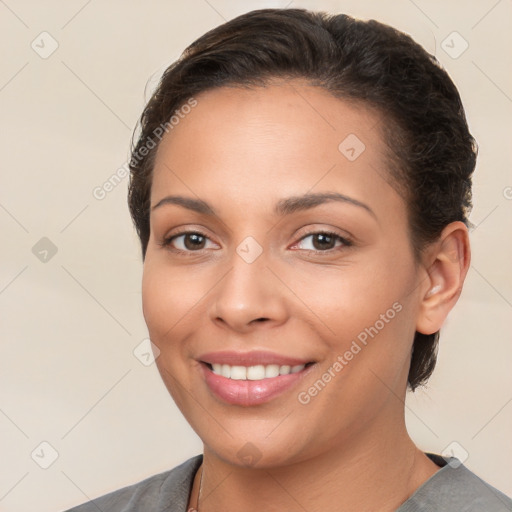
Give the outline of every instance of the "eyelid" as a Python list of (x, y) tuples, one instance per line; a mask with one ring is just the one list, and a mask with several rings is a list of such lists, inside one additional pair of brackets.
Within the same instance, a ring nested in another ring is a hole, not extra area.
[[(320, 234), (325, 234), (334, 237), (342, 242), (341, 246), (331, 248), (326, 250), (306, 249), (298, 249), (311, 254), (331, 255), (336, 252), (342, 249), (346, 249), (354, 245), (353, 238), (351, 235), (340, 233), (331, 228), (319, 228), (315, 229), (312, 229), (302, 234), (298, 240), (290, 246), (294, 247), (308, 237)], [(189, 255), (200, 254), (209, 249), (204, 248), (196, 250), (189, 250), (177, 249), (171, 246), (171, 243), (176, 239), (182, 236), (195, 234), (200, 236), (213, 243), (212, 238), (199, 229), (185, 228), (181, 231), (176, 232), (164, 237), (162, 241), (158, 242), (160, 246), (176, 253)]]
[(158, 243), (161, 247), (166, 248), (174, 252), (190, 254), (199, 253), (207, 249), (200, 249), (196, 251), (177, 249), (171, 246), (171, 243), (176, 239), (182, 236), (195, 234), (200, 236), (213, 243), (212, 238), (199, 229), (188, 228), (165, 236)]
[(293, 243), (292, 247), (294, 247), (308, 237), (320, 234), (324, 234), (333, 237), (338, 240), (342, 243), (341, 247), (339, 246), (324, 250), (306, 249), (301, 249), (310, 253), (321, 254), (331, 254), (336, 251), (341, 249), (345, 249), (354, 245), (352, 238), (346, 235), (343, 235), (331, 229), (315, 229), (317, 230), (310, 231), (304, 234), (300, 237), (298, 241)]

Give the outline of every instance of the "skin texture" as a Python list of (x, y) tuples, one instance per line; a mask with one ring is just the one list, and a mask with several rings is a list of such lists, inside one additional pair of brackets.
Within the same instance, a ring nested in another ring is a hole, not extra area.
[[(266, 510), (394, 510), (439, 469), (413, 444), (404, 426), (404, 399), (414, 330), (436, 333), (459, 296), (469, 263), (468, 229), (458, 221), (447, 226), (438, 242), (429, 247), (420, 263), (414, 259), (408, 229), (406, 205), (389, 178), (379, 125), (386, 120), (370, 109), (332, 97), (327, 91), (293, 80), (253, 89), (221, 88), (198, 95), (198, 104), (162, 141), (156, 157), (150, 205), (154, 206), (169, 194), (204, 199), (217, 211), (217, 217), (196, 213), (178, 205), (164, 204), (151, 211), (151, 233), (144, 265), (143, 284), (143, 308), (151, 339), (161, 352), (156, 361), (163, 380), (184, 416), (204, 442), (203, 483), (199, 511), (259, 510), (264, 502)], [(266, 350), (316, 362), (299, 384), (267, 403), (249, 407), (227, 405), (209, 391), (197, 358), (206, 352), (230, 349), (235, 351)], [(350, 348), (353, 341), (398, 302), (401, 310), (306, 404), (299, 402), (297, 394), (308, 389)], [(282, 197), (334, 191), (364, 203), (371, 210), (345, 202), (330, 201), (311, 209), (279, 217), (272, 209)], [(247, 263), (235, 250), (248, 235), (255, 239), (263, 251), (253, 263)], [(352, 162), (337, 147), (351, 133), (365, 144), (365, 150)], [(183, 231), (200, 231), (206, 238), (199, 250), (183, 235), (164, 247), (164, 240)], [(334, 238), (330, 246), (319, 244), (316, 234), (328, 230), (350, 240), (349, 246)], [(237, 454), (249, 441), (256, 456), (250, 463)], [(199, 482), (198, 471), (189, 503), (196, 504)]]

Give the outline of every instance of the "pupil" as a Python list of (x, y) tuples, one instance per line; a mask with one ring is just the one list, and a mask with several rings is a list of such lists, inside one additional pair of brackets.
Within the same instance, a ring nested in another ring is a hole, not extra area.
[[(332, 248), (332, 244), (334, 240), (332, 236), (328, 234), (324, 234), (320, 233), (315, 235), (313, 244), (316, 250), (327, 249)], [(204, 236), (197, 234), (189, 234), (185, 239), (185, 246), (189, 249), (198, 249), (203, 248), (204, 244)]]
[[(196, 234), (190, 234), (185, 237), (185, 245), (187, 249), (199, 249), (203, 248), (204, 242), (204, 238), (202, 235)], [(190, 241), (193, 243), (186, 243)]]
[[(318, 250), (332, 248), (333, 237), (331, 235), (325, 234), (320, 233), (320, 234), (315, 235), (313, 244), (316, 250), (317, 249)], [(318, 241), (320, 243), (315, 243)]]

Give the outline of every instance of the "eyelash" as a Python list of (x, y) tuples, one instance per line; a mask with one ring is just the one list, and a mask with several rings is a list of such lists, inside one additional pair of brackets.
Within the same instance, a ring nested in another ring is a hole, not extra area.
[[(335, 232), (327, 230), (316, 231), (310, 232), (301, 237), (299, 241), (295, 245), (308, 237), (320, 234), (329, 236), (334, 238), (343, 244), (340, 246), (325, 250), (303, 249), (309, 253), (321, 255), (328, 255), (338, 250), (342, 250), (352, 246), (353, 242), (349, 239), (342, 236)], [(160, 244), (161, 246), (170, 250), (173, 252), (188, 256), (192, 256), (205, 250), (206, 249), (200, 249), (196, 251), (187, 250), (187, 251), (171, 247), (171, 243), (176, 239), (184, 235), (198, 235), (205, 239), (209, 240), (209, 237), (199, 231), (182, 231), (164, 239)]]

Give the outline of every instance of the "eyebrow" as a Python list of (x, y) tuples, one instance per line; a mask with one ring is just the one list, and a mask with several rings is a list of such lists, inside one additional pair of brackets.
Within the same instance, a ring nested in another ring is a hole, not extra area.
[[(289, 215), (296, 212), (308, 210), (328, 202), (339, 202), (348, 204), (362, 208), (376, 218), (375, 214), (369, 206), (355, 199), (339, 193), (331, 192), (325, 193), (309, 193), (299, 196), (293, 196), (281, 199), (277, 202), (274, 208), (274, 213), (279, 216)], [(214, 208), (204, 200), (176, 195), (171, 195), (163, 198), (151, 208), (152, 211), (164, 205), (169, 204), (178, 205), (201, 214), (211, 216), (218, 216)]]

